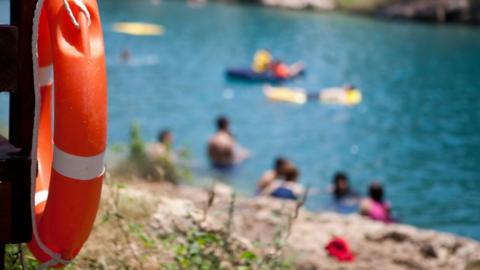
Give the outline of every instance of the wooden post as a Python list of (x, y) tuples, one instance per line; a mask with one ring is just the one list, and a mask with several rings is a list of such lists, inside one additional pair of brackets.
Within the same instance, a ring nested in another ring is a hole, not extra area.
[(33, 67), (32, 58), (31, 47), (32, 27), (34, 11), (36, 0), (12, 0), (10, 3), (10, 8), (11, 24), (18, 28), (18, 60), (17, 64), (18, 68), (17, 84), (18, 88), (17, 92), (10, 95), (10, 111), (9, 132), (10, 142), (15, 146), (22, 149), (26, 152), (29, 152), (31, 148), (33, 123), (34, 109)]
[(31, 241), (32, 227), (30, 197), (30, 185), (31, 177), (30, 173), (31, 161), (30, 156), (33, 130), (34, 110), (34, 102), (33, 75), (31, 45), (32, 27), (34, 10), (37, 0), (10, 0), (11, 25), (0, 26), (0, 91), (10, 91), (9, 134), (9, 141), (0, 135), (0, 270), (4, 269), (6, 243), (19, 243)]
[(3, 234), (0, 234), (0, 270), (4, 270), (5, 248), (4, 244), (8, 242), (9, 239), (5, 238), (10, 234), (11, 224), (11, 208), (12, 210), (11, 204), (12, 200), (11, 199), (11, 187), (10, 183), (0, 181), (0, 193), (3, 197), (0, 197), (0, 230)]
[(5, 248), (4, 244), (1, 244), (0, 242), (0, 270), (4, 270), (4, 265), (5, 265), (4, 261), (5, 257)]
[(7, 25), (0, 25), (0, 92), (4, 91), (15, 92), (17, 89), (17, 46), (16, 46), (18, 38), (17, 28), (13, 26)]
[(17, 77), (17, 92), (10, 93), (9, 132), (9, 139), (12, 145), (20, 149), (19, 160), (15, 165), (11, 163), (12, 181), (12, 197), (13, 201), (11, 242), (16, 243), (31, 241), (31, 230), (32, 226), (30, 200), (30, 154), (32, 141), (35, 97), (34, 95), (33, 72), (31, 41), (32, 37), (32, 30), (34, 11), (37, 0), (10, 0), (10, 10), (11, 24), (18, 28), (17, 63), (18, 70)]

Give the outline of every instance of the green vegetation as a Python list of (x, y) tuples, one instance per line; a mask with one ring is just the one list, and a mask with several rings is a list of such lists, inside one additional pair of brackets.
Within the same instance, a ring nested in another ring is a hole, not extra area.
[(12, 244), (6, 245), (5, 264), (5, 269), (17, 270), (30, 269), (34, 269), (38, 264), (34, 257), (28, 252), (25, 252), (26, 248), (24, 244)]
[[(175, 183), (182, 181), (190, 181), (192, 177), (189, 167), (189, 155), (188, 151), (182, 151), (178, 153), (173, 153), (170, 151), (158, 157), (152, 158), (154, 157), (149, 156), (147, 147), (141, 135), (140, 126), (136, 123), (132, 123), (130, 131), (130, 141), (126, 158), (114, 167), (113, 174), (121, 176), (135, 176), (154, 181), (167, 181)], [(122, 152), (123, 148), (116, 146), (114, 150), (117, 154)], [(175, 159), (171, 157), (175, 155)]]
[[(167, 270), (208, 270), (212, 269), (225, 270), (253, 270), (294, 269), (292, 264), (289, 261), (282, 259), (280, 255), (283, 249), (283, 235), (280, 230), (276, 235), (274, 240), (275, 246), (273, 247), (274, 251), (268, 254), (259, 254), (259, 253), (244, 247), (237, 242), (232, 234), (232, 227), (234, 224), (236, 193), (232, 193), (228, 209), (227, 218), (223, 231), (210, 231), (194, 220), (192, 220), (195, 227), (186, 233), (180, 233), (182, 240), (174, 244), (175, 249), (174, 262), (166, 265)], [(215, 196), (214, 187), (209, 191), (209, 197), (207, 201), (207, 205), (204, 211), (204, 221), (208, 213), (208, 209), (211, 205)]]
[(253, 270), (294, 269), (290, 261), (283, 259), (282, 252), (283, 246), (289, 233), (287, 228), (293, 223), (289, 221), (286, 227), (278, 228), (278, 233), (273, 240), (274, 246), (257, 246), (254, 251), (240, 243), (232, 232), (234, 221), (236, 197), (233, 193), (226, 213), (227, 217), (222, 230), (210, 230), (202, 224), (206, 219), (215, 196), (214, 190), (209, 193), (203, 218), (186, 217), (190, 221), (188, 229), (178, 227), (172, 232), (160, 233), (150, 226), (150, 222), (160, 198), (153, 193), (143, 191), (139, 192), (127, 184), (113, 183), (109, 177), (105, 184), (101, 208), (93, 232), (83, 251), (70, 267), (74, 269), (156, 269), (179, 270), (208, 270), (212, 269), (225, 270)]
[(366, 12), (371, 12), (379, 8), (380, 7), (385, 6), (392, 3), (396, 1), (397, 0), (336, 0), (337, 3), (340, 9), (349, 10), (349, 11)]
[(259, 256), (250, 250), (236, 249), (232, 247), (235, 243), (232, 243), (231, 238), (226, 234), (222, 233), (205, 231), (197, 228), (189, 232), (185, 236), (185, 242), (175, 245), (175, 262), (166, 265), (166, 269), (173, 270), (193, 269), (198, 270), (222, 269), (249, 270), (294, 269), (291, 263), (282, 260)]

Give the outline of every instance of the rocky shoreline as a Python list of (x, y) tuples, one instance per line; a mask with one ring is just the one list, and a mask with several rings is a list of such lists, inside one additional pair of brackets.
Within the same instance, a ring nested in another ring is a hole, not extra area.
[[(105, 203), (89, 241), (76, 262), (79, 268), (95, 265), (104, 269), (114, 269), (118, 266), (148, 269), (156, 269), (172, 259), (172, 244), (159, 245), (154, 236), (151, 241), (149, 236), (174, 235), (186, 235), (197, 226), (202, 226), (203, 230), (222, 234), (227, 232), (240, 249), (253, 250), (258, 254), (268, 254), (278, 242), (283, 242), (282, 256), (292, 262), (293, 267), (288, 269), (308, 270), (321, 269), (387, 269), (392, 270), (411, 269), (464, 270), (467, 264), (480, 259), (480, 242), (450, 234), (416, 228), (408, 225), (386, 224), (372, 221), (357, 215), (344, 216), (333, 213), (314, 213), (299, 207), (298, 203), (265, 198), (251, 198), (233, 195), (233, 191), (229, 186), (218, 184), (213, 189), (188, 186), (176, 186), (171, 184), (129, 180), (128, 182), (121, 182), (122, 188), (116, 191), (107, 187), (104, 191), (104, 201), (111, 197), (118, 204), (114, 213), (122, 218), (108, 226), (108, 216), (112, 217), (112, 210), (107, 210)], [(356, 258), (354, 262), (342, 263), (328, 255), (324, 247), (335, 236), (343, 237), (348, 243)], [(121, 236), (129, 229), (120, 230), (118, 236), (114, 231), (122, 227), (122, 219), (127, 223), (126, 228), (135, 224), (134, 228), (145, 228), (141, 233), (137, 232), (122, 245)], [(277, 235), (282, 229), (284, 237), (279, 240)], [(130, 261), (140, 261), (139, 257), (143, 262), (137, 266)], [(144, 249), (145, 238), (150, 247)], [(135, 242), (136, 236), (140, 234), (139, 241)], [(136, 256), (128, 255), (128, 249)]]
[(347, 1), (333, 0), (255, 0), (252, 2), (265, 6), (296, 10), (336, 11), (336, 10), (369, 15), (382, 18), (393, 19), (399, 19), (434, 22), (456, 22), (461, 23), (476, 24), (480, 23), (480, 1), (474, 0), (398, 0), (386, 1), (382, 0), (354, 1), (350, 1), (346, 4)]
[(421, 1), (402, 1), (380, 9), (376, 14), (382, 17), (391, 18), (408, 19), (422, 21), (447, 22), (476, 23), (480, 23), (480, 1), (468, 0), (423, 0)]
[[(463, 270), (467, 262), (480, 259), (480, 243), (475, 241), (450, 234), (420, 229), (408, 225), (392, 224), (388, 225), (370, 220), (357, 215), (346, 216), (333, 213), (314, 213), (301, 208), (298, 217), (294, 222), (286, 246), (286, 253), (296, 258), (297, 269), (412, 269)], [(267, 198), (238, 198), (236, 202), (236, 213), (234, 221), (234, 233), (248, 246), (257, 241), (267, 243), (274, 239), (275, 229), (285, 223), (288, 215), (294, 212), (295, 203)], [(168, 220), (173, 222), (169, 224), (184, 224), (187, 219), (187, 212), (197, 213), (201, 219), (201, 208), (207, 198), (207, 194), (197, 188), (187, 187), (176, 188), (176, 196), (172, 198), (166, 198), (160, 202), (152, 220), (152, 226), (158, 229), (169, 230)], [(210, 211), (217, 215), (210, 215), (205, 222), (207, 227), (216, 230), (221, 230), (227, 207), (233, 191), (229, 186), (217, 185), (215, 200)], [(340, 236), (348, 241), (352, 250), (357, 257), (354, 263), (340, 263), (326, 254), (324, 247), (333, 236)], [(172, 213), (171, 209), (184, 209), (183, 213)], [(171, 207), (179, 204), (183, 207)]]

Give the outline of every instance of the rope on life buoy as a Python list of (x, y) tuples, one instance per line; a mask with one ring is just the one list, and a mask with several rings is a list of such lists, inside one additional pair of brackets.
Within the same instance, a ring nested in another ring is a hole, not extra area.
[[(61, 264), (64, 265), (70, 264), (71, 260), (64, 259), (61, 254), (55, 252), (45, 245), (40, 236), (38, 231), (34, 209), (38, 205), (46, 201), (48, 197), (48, 190), (36, 191), (37, 161), (38, 140), (40, 105), (41, 98), (40, 87), (52, 85), (53, 81), (53, 66), (39, 67), (38, 50), (38, 42), (40, 17), (44, 4), (44, 0), (38, 0), (35, 8), (33, 20), (32, 39), (31, 45), (32, 49), (33, 72), (34, 84), (34, 112), (33, 135), (31, 155), (31, 166), (30, 170), (31, 178), (31, 203), (32, 231), (34, 240), (40, 249), (46, 254), (52, 258), (36, 267), (40, 270)], [(63, 0), (65, 8), (69, 16), (72, 23), (76, 29), (80, 29), (80, 25), (76, 19), (70, 6), (68, 0)], [(73, 0), (74, 4), (84, 13), (87, 19), (88, 27), (91, 23), (90, 13), (82, 0)], [(69, 158), (68, 153), (64, 153), (55, 146), (55, 153), (63, 157), (58, 160), (64, 160), (68, 163)], [(62, 167), (70, 168), (68, 165), (57, 164), (58, 167)], [(100, 157), (95, 157), (103, 159), (103, 153)], [(93, 172), (98, 174), (98, 170)], [(92, 175), (87, 175), (84, 177), (89, 177)]]

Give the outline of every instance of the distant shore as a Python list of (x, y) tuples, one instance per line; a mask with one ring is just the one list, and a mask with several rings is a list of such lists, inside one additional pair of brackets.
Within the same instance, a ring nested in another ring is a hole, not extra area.
[(266, 6), (286, 9), (299, 10), (332, 11), (342, 11), (359, 14), (367, 15), (380, 18), (408, 20), (443, 23), (455, 23), (476, 24), (480, 24), (480, 1), (472, 0), (219, 0), (227, 2), (252, 3)]

